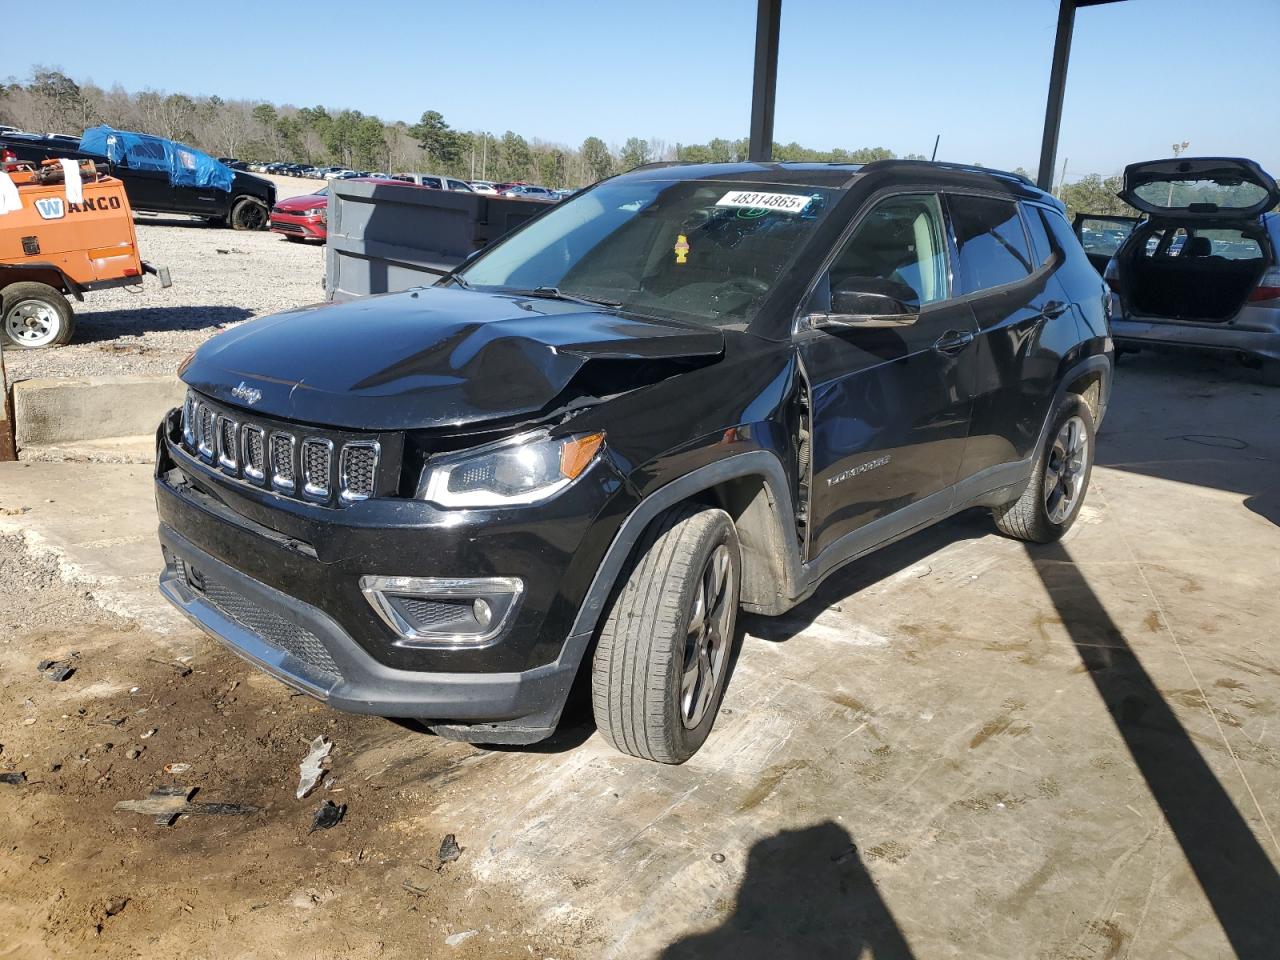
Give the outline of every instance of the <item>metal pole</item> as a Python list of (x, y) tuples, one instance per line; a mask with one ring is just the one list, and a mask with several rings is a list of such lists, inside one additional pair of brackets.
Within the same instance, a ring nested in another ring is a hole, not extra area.
[(1047, 100), (1037, 182), (1041, 189), (1047, 191), (1051, 189), (1058, 145), (1068, 63), (1076, 9), (1076, 0), (1060, 0), (1060, 4)]
[(15, 432), (4, 362), (4, 347), (0, 343), (0, 462), (11, 462), (17, 460)]
[(771, 161), (772, 153), (781, 0), (758, 0), (753, 89), (750, 123), (749, 160), (763, 162)]

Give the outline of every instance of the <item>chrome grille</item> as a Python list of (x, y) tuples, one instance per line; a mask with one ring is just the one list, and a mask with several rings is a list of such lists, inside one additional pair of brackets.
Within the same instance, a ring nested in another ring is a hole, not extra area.
[(188, 446), (194, 448), (196, 444), (195, 426), (195, 412), (197, 404), (194, 396), (189, 393), (185, 399), (182, 410), (182, 431), (184, 440)]
[(310, 438), (303, 441), (302, 449), (303, 489), (307, 495), (327, 498), (330, 492), (330, 481), (333, 445), (330, 441)]
[(212, 459), (214, 453), (215, 437), (214, 427), (216, 418), (214, 412), (207, 405), (199, 404), (197, 410), (196, 439), (197, 451), (206, 458)]
[[(252, 417), (252, 411), (226, 408), (204, 400), (199, 394), (190, 391), (181, 410), (182, 446), (191, 453), (218, 467), (223, 475), (257, 486), (267, 486), (280, 493), (336, 505), (347, 505), (376, 496), (380, 491), (379, 471), (383, 469), (383, 442), (366, 436), (344, 437), (336, 431), (296, 426), (269, 418), (242, 423), (237, 416)], [(316, 436), (323, 431), (338, 437)]]
[(295, 441), (291, 435), (277, 433), (272, 435), (271, 444), (272, 484), (278, 489), (289, 492), (295, 489), (294, 453)]
[(341, 452), (340, 475), (341, 495), (344, 500), (350, 501), (367, 499), (374, 494), (376, 473), (379, 456), (379, 444), (375, 442), (352, 442), (344, 445)]
[(256, 482), (261, 482), (265, 476), (265, 435), (263, 430), (255, 426), (249, 425), (244, 428), (244, 459), (243, 472), (246, 477)]
[(239, 425), (232, 419), (225, 417), (218, 417), (217, 438), (218, 460), (219, 465), (229, 470), (236, 470), (238, 465), (237, 438)]

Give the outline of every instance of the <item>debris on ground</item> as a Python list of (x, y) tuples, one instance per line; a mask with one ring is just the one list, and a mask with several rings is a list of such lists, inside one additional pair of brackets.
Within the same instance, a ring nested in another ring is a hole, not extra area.
[(142, 750), (138, 748), (131, 748), (126, 753), (126, 758), (130, 760), (134, 760), (141, 756)]
[(856, 845), (850, 845), (834, 854), (830, 858), (833, 863), (840, 864), (844, 863), (854, 858), (859, 854)]
[(402, 887), (409, 892), (419, 896), (426, 896), (429, 892), (426, 886), (418, 884), (411, 879), (407, 878), (402, 881)]
[(95, 933), (102, 933), (106, 920), (117, 915), (123, 911), (129, 902), (129, 898), (124, 896), (114, 896), (94, 904), (90, 911), (90, 917), (94, 924)]
[(181, 659), (177, 660), (164, 660), (154, 657), (148, 657), (147, 659), (152, 662), (168, 666), (176, 672), (179, 677), (186, 677), (192, 673), (192, 667)]
[(18, 771), (14, 772), (6, 772), (0, 773), (0, 783), (14, 786), (26, 784), (27, 780), (25, 772)]
[(473, 929), (452, 934), (445, 938), (445, 944), (451, 947), (459, 945), (474, 936), (480, 931)]
[(178, 775), (187, 772), (191, 769), (191, 764), (183, 762), (172, 762), (164, 765), (163, 769), (165, 773), (172, 775)]
[(140, 734), (140, 739), (148, 739), (153, 736), (158, 732), (156, 728), (152, 728)]
[(78, 651), (73, 651), (66, 657), (62, 658), (41, 660), (37, 665), (37, 670), (44, 678), (53, 682), (62, 682), (70, 678), (75, 672), (76, 668), (73, 662), (79, 657)]
[(346, 803), (340, 804), (334, 804), (332, 800), (325, 800), (317, 810), (308, 833), (321, 829), (327, 830), (337, 825), (344, 818), (347, 807)]
[(455, 835), (451, 833), (444, 836), (439, 849), (438, 858), (441, 865), (455, 861), (460, 857), (463, 850), (457, 843)]
[(332, 743), (326, 735), (320, 734), (311, 743), (310, 751), (300, 764), (300, 780), (296, 795), (299, 800), (304, 799), (312, 792), (326, 769), (326, 762), (332, 748)]
[(170, 826), (183, 814), (208, 815), (247, 815), (259, 812), (260, 808), (245, 804), (221, 802), (191, 802), (198, 789), (179, 785), (157, 785), (144, 799), (119, 801), (115, 805), (116, 811), (136, 813), (153, 816), (156, 825)]
[(718, 864), (724, 863), (726, 859), (724, 853), (716, 853), (712, 854), (710, 859), (714, 862)]

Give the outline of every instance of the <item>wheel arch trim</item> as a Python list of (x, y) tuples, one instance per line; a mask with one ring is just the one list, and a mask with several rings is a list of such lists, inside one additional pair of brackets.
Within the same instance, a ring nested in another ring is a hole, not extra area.
[[(748, 585), (744, 583), (743, 606), (763, 612), (780, 611), (791, 605), (787, 600), (801, 591), (804, 577), (798, 546), (782, 520), (781, 504), (791, 504), (791, 491), (781, 462), (775, 454), (761, 449), (737, 454), (699, 468), (666, 483), (640, 501), (623, 522), (601, 562), (575, 618), (569, 640), (593, 636), (609, 598), (637, 542), (650, 522), (666, 509), (737, 480), (757, 479), (766, 502), (753, 497), (743, 505), (743, 511), (735, 520), (744, 550), (744, 579), (749, 565), (746, 553), (779, 548), (777, 575), (782, 579), (771, 581), (776, 598), (772, 603), (759, 596), (760, 583), (750, 585), (756, 592), (748, 602)], [(750, 514), (746, 524), (740, 520)]]

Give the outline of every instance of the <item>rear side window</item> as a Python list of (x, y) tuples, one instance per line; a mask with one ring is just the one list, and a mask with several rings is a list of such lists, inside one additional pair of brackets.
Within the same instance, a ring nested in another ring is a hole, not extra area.
[(1113, 256), (1127, 237), (1132, 228), (1132, 220), (1097, 217), (1081, 217), (1079, 221), (1080, 227), (1080, 239), (1086, 253)]
[(958, 247), (961, 293), (970, 293), (1023, 279), (1031, 273), (1033, 260), (1016, 202), (984, 197), (951, 194), (948, 198)]
[(434, 189), (442, 189), (442, 184), (440, 179), (431, 177), (424, 177), (421, 184), (422, 186)]
[(1035, 206), (1026, 207), (1030, 219), (1033, 212), (1048, 230), (1053, 239), (1055, 248), (1062, 253), (1068, 262), (1093, 269), (1092, 265), (1086, 257), (1080, 242), (1065, 218), (1061, 213), (1053, 209)]

